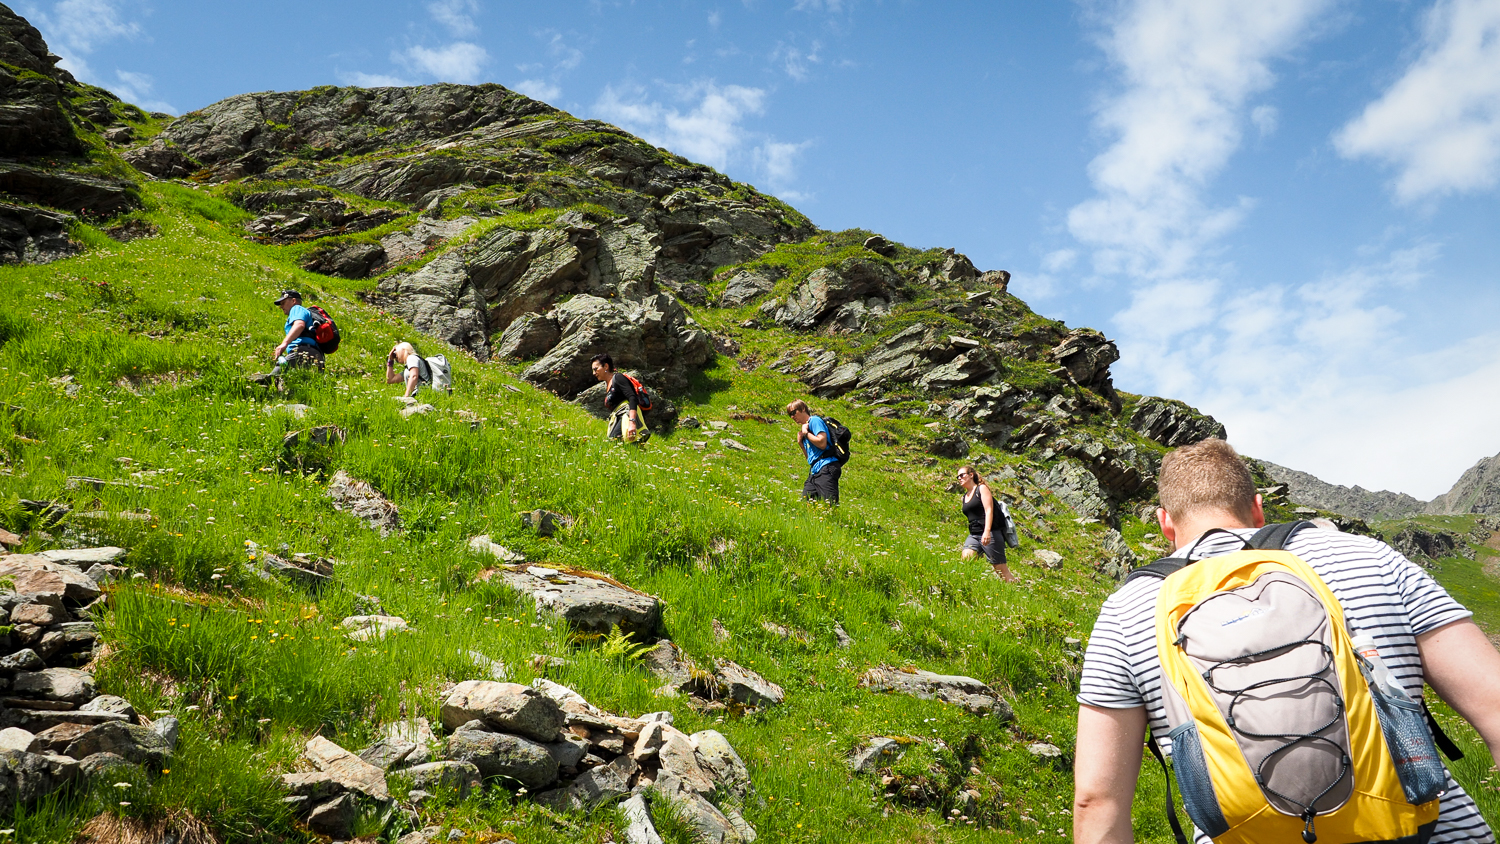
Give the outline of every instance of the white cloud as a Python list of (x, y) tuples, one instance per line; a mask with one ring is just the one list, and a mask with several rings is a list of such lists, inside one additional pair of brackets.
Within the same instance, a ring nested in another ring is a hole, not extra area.
[(1168, 279), (1190, 269), (1205, 247), (1236, 226), (1248, 207), (1248, 201), (1217, 209), (1207, 206), (1200, 192), (1239, 146), (1246, 98), (1269, 87), (1273, 78), (1267, 63), (1293, 46), (1329, 0), (1269, 0), (1253, 3), (1188, 0), (1136, 0), (1110, 21), (1100, 43), (1121, 74), (1123, 85), (1098, 111), (1097, 126), (1116, 141), (1090, 164), (1089, 175), (1099, 195), (1073, 208), (1067, 218), (1072, 235), (1094, 248), (1096, 271)]
[(820, 54), (821, 46), (820, 42), (814, 41), (809, 49), (805, 51), (795, 45), (779, 44), (772, 54), (771, 61), (780, 65), (785, 73), (796, 81), (805, 81), (809, 75), (809, 65), (821, 63), (822, 58)]
[(171, 104), (150, 98), (154, 85), (154, 79), (146, 74), (116, 70), (116, 80), (110, 89), (127, 102), (134, 104), (149, 112), (162, 112), (176, 115), (177, 111)]
[(488, 53), (481, 47), (470, 42), (455, 42), (442, 47), (434, 48), (414, 46), (392, 56), (395, 60), (414, 70), (445, 82), (472, 84), (481, 81), (483, 68), (489, 61)]
[(567, 42), (561, 33), (551, 32), (547, 44), (548, 52), (554, 58), (556, 69), (565, 71), (573, 69), (580, 65), (584, 58), (584, 54), (581, 50)]
[(717, 10), (709, 13), (707, 21), (710, 28), (717, 30), (722, 21), (722, 13)]
[(97, 76), (85, 58), (101, 45), (119, 38), (136, 38), (144, 33), (139, 23), (125, 18), (120, 3), (113, 0), (62, 0), (48, 9), (29, 6), (23, 8), (27, 18), (41, 31), (50, 48), (62, 58), (60, 65), (82, 80), (91, 84), (108, 85), (111, 80)]
[(1076, 263), (1078, 255), (1077, 250), (1064, 248), (1052, 251), (1043, 256), (1041, 264), (1043, 270), (1048, 273), (1055, 273), (1069, 269)]
[(1161, 282), (1136, 289), (1130, 307), (1115, 317), (1122, 357), (1114, 371), (1121, 386), (1148, 383), (1158, 393), (1183, 399), (1226, 423), (1232, 442), (1245, 453), (1306, 471), (1331, 482), (1397, 490), (1428, 499), (1442, 492), (1476, 459), (1500, 451), (1500, 436), (1492, 421), (1500, 410), (1500, 362), (1494, 354), (1500, 335), (1468, 339), (1443, 348), (1416, 353), (1401, 332), (1402, 312), (1390, 299), (1419, 287), (1440, 253), (1434, 244), (1416, 244), (1300, 285), (1240, 287), (1213, 280)]
[(793, 7), (794, 11), (814, 12), (823, 11), (830, 13), (839, 13), (845, 6), (844, 0), (795, 0)]
[(554, 102), (561, 97), (561, 88), (556, 84), (540, 79), (526, 79), (511, 85), (513, 89), (533, 99), (550, 103)]
[(1398, 81), (1334, 136), (1335, 147), (1347, 158), (1369, 157), (1381, 160), (1398, 170), (1393, 188), (1401, 201), (1492, 188), (1500, 177), (1500, 4), (1491, 0), (1439, 0), (1427, 16), (1421, 52)]
[(744, 118), (762, 113), (766, 92), (762, 89), (734, 85), (720, 86), (710, 80), (701, 80), (677, 90), (677, 99), (687, 104), (686, 110), (648, 100), (645, 90), (637, 87), (621, 91), (608, 85), (594, 107), (601, 117), (616, 123), (656, 144), (722, 171), (745, 144), (747, 134), (741, 125)]
[(1274, 133), (1279, 124), (1279, 112), (1274, 106), (1262, 105), (1253, 109), (1250, 114), (1250, 119), (1257, 129), (1262, 137), (1268, 136)]
[(811, 142), (790, 143), (768, 140), (755, 147), (753, 158), (757, 171), (764, 177), (766, 185), (772, 193), (786, 200), (797, 202), (809, 200), (813, 196), (795, 188), (797, 176), (798, 159)]
[(387, 87), (404, 87), (414, 85), (413, 81), (397, 76), (386, 74), (374, 74), (357, 72), (339, 72), (338, 76), (343, 84), (366, 88)]
[(480, 31), (474, 19), (480, 11), (478, 0), (433, 0), (426, 5), (430, 15), (438, 22), (447, 28), (456, 37), (474, 36)]

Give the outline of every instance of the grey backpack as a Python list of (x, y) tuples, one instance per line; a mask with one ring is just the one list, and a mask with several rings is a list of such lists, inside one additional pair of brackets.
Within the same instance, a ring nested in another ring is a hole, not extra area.
[(444, 355), (432, 355), (421, 358), (423, 371), (422, 380), (430, 385), (432, 389), (452, 394), (452, 379), (451, 366)]

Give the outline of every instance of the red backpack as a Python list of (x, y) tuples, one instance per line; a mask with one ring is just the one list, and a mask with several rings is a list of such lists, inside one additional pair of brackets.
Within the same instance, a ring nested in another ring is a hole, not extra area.
[(622, 372), (621, 374), (631, 383), (637, 394), (637, 408), (642, 411), (651, 410), (653, 405), (651, 395), (645, 386), (635, 378)]
[(341, 332), (333, 320), (323, 308), (316, 306), (306, 306), (313, 317), (312, 325), (307, 326), (320, 352), (329, 354), (337, 351), (341, 341)]

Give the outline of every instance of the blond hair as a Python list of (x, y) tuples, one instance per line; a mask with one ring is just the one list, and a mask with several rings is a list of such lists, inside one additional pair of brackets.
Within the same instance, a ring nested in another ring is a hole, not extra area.
[(1248, 467), (1234, 449), (1222, 439), (1210, 438), (1172, 451), (1163, 458), (1158, 478), (1159, 499), (1162, 506), (1173, 521), (1179, 521), (1201, 512), (1220, 512), (1232, 514), (1248, 523), (1252, 521), (1256, 489)]

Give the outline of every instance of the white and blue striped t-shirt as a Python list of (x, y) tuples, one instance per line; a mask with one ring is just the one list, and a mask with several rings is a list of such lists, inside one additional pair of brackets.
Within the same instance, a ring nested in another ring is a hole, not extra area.
[[(1372, 635), (1382, 659), (1414, 699), (1422, 695), (1424, 679), (1415, 637), (1472, 615), (1426, 573), (1383, 542), (1329, 530), (1304, 528), (1292, 536), (1285, 549), (1307, 562), (1326, 582), (1343, 605), (1348, 628)], [(1130, 582), (1105, 601), (1087, 646), (1077, 699), (1082, 704), (1104, 708), (1146, 707), (1149, 727), (1165, 755), (1171, 751), (1161, 692), (1161, 668), (1156, 649), (1154, 624), (1156, 599), (1163, 580), (1143, 577)], [(1496, 841), (1470, 796), (1449, 776), (1449, 791), (1441, 798), (1439, 821), (1429, 844), (1489, 844)], [(1173, 555), (1197, 559), (1238, 551), (1254, 529), (1236, 529), (1233, 534), (1211, 533)], [(1198, 841), (1205, 844), (1210, 840), (1199, 833)]]

